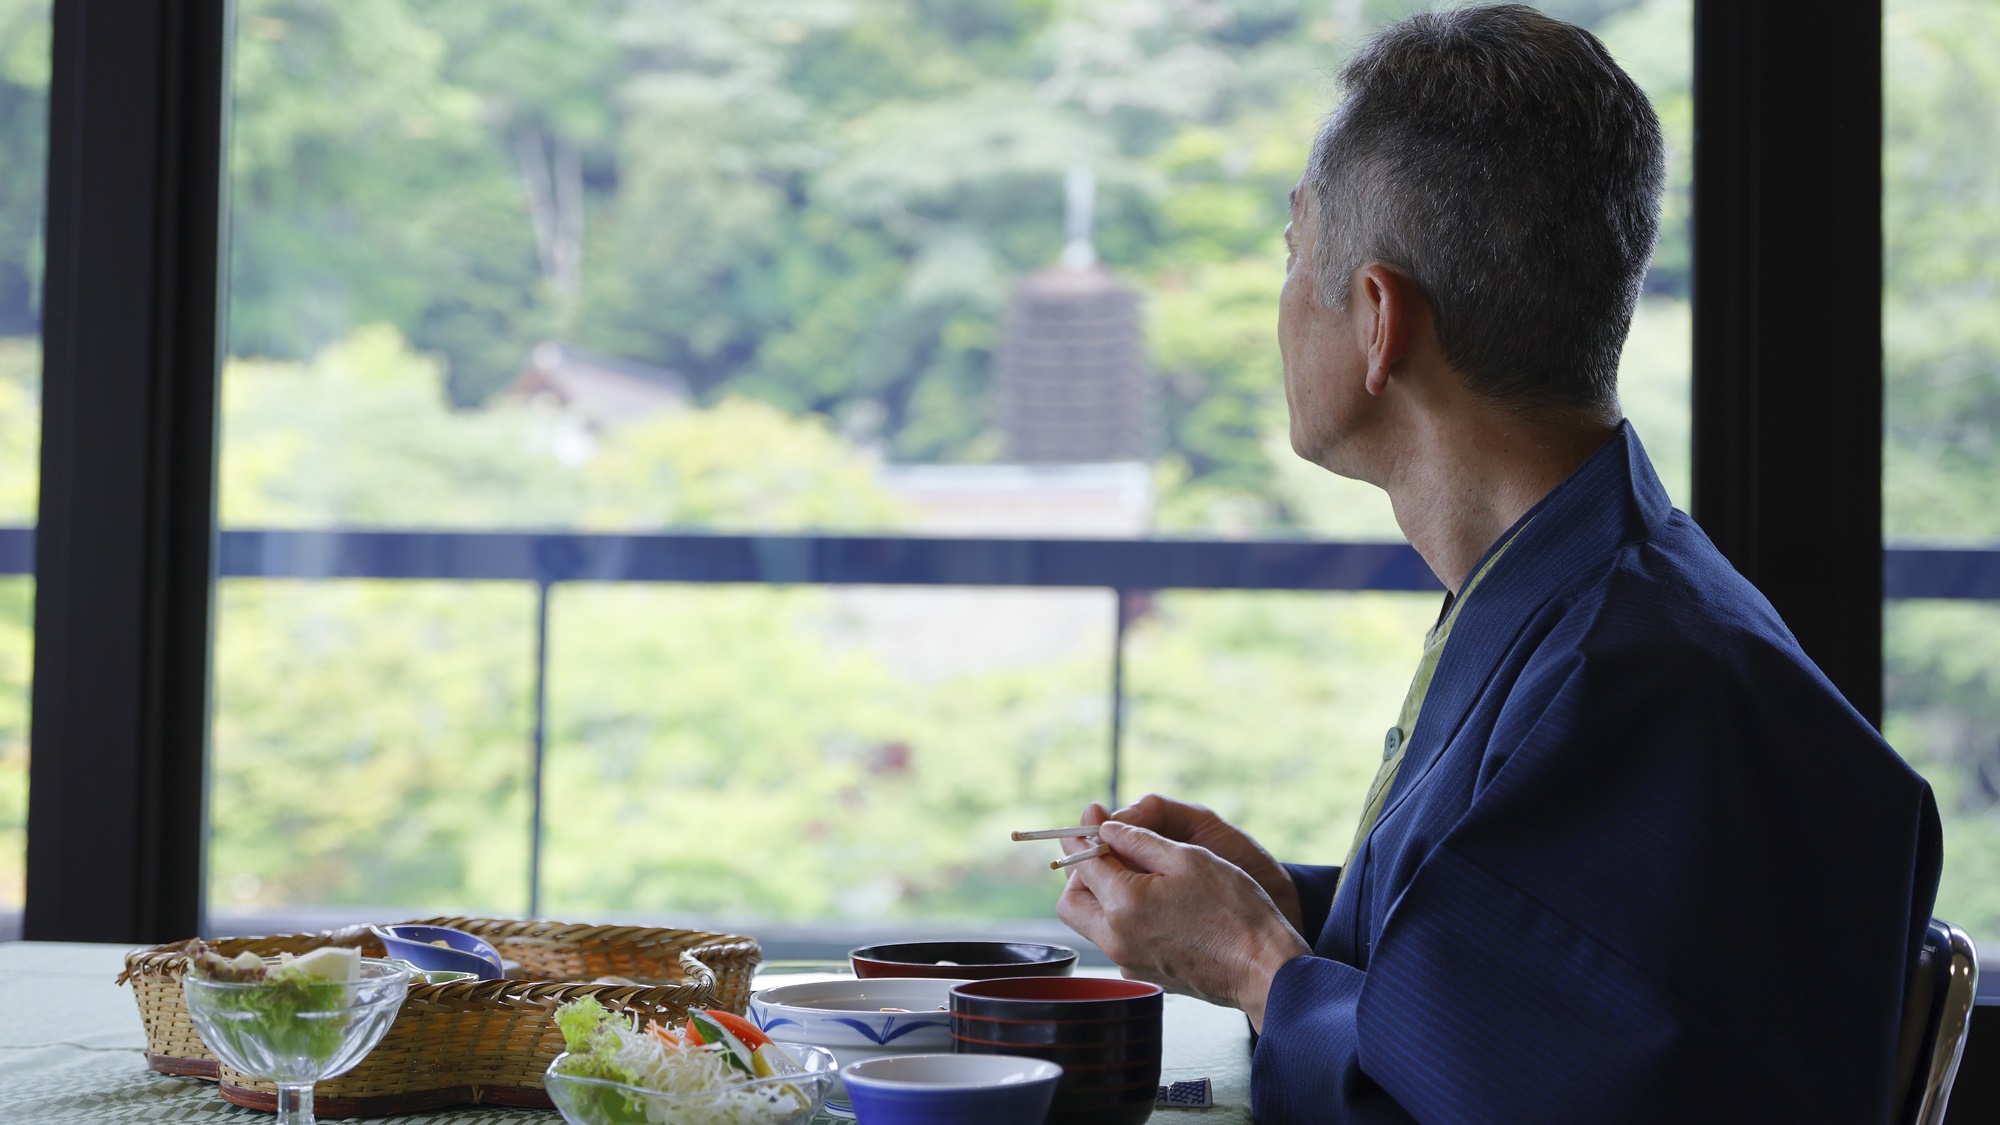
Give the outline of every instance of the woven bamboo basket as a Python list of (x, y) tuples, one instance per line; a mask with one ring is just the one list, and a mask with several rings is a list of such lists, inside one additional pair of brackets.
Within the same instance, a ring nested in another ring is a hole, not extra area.
[[(757, 942), (749, 937), (670, 929), (463, 918), (429, 918), (415, 923), (451, 927), (483, 937), (520, 968), (520, 979), (411, 985), (399, 1015), (382, 1042), (353, 1070), (315, 1086), (315, 1112), (322, 1117), (373, 1117), (467, 1103), (552, 1108), (541, 1078), (563, 1045), (552, 1011), (568, 999), (591, 994), (607, 1007), (665, 1021), (682, 1017), (690, 1007), (723, 1008), (740, 1014), (747, 1008), (751, 977), (762, 956)], [(217, 1078), (223, 1099), (248, 1108), (275, 1110), (276, 1087), (223, 1066), (205, 1049), (187, 1013), (180, 980), (188, 965), (182, 942), (128, 952), (118, 983), (132, 982), (148, 1041), (147, 1064), (158, 1073)], [(209, 945), (226, 957), (248, 950), (267, 957), (331, 946), (357, 947), (368, 957), (385, 952), (364, 926), (315, 933), (215, 940)], [(639, 982), (636, 986), (586, 984), (600, 976), (619, 976)]]

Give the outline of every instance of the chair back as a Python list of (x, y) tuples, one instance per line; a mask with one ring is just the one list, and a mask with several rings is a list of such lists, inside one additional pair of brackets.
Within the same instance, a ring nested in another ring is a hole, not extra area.
[(1916, 969), (1906, 996), (1897, 1057), (1894, 1125), (1941, 1125), (1961, 1057), (1976, 992), (1978, 969), (1975, 947), (1965, 931), (1934, 917), (1927, 928)]

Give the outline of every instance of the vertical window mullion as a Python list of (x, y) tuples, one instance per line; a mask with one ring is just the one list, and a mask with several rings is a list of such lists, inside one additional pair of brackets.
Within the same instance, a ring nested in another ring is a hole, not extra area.
[(196, 933), (202, 901), (209, 650), (215, 533), (217, 367), (229, 6), (226, 0), (72, 0), (55, 5), (47, 218), (41, 495), (36, 548), (36, 621), (24, 936), (32, 939), (148, 942)]
[(1696, 0), (1695, 61), (1693, 513), (1726, 556), (1766, 594), (1811, 656), (1857, 709), (1877, 724), (1881, 719), (1882, 475), (1881, 4), (1792, 0)]

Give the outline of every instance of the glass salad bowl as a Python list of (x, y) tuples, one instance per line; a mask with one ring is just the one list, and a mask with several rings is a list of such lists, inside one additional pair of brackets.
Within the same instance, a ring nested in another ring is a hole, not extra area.
[(833, 1055), (821, 1047), (782, 1042), (777, 1044), (801, 1065), (796, 1072), (751, 1079), (722, 1088), (686, 1093), (668, 1093), (609, 1080), (576, 1076), (561, 1072), (569, 1053), (558, 1056), (544, 1076), (545, 1086), (567, 1125), (807, 1125), (821, 1110), (837, 1069)]
[(204, 979), (191, 972), (181, 978), (189, 1014), (204, 1044), (223, 1064), (252, 1077), (273, 1081), (277, 1087), (278, 1125), (313, 1125), (312, 1084), (350, 1071), (378, 1044), (399, 1012), (411, 975), (410, 970), (383, 960), (361, 959), (356, 980), (346, 981), (294, 976), (247, 982)]

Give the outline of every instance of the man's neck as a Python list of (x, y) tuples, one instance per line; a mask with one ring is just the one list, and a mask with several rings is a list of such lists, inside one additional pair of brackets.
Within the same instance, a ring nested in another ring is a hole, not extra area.
[(1399, 526), (1436, 575), (1454, 593), (1460, 592), (1476, 564), (1507, 530), (1617, 432), (1617, 422), (1582, 419), (1566, 425), (1528, 424), (1510, 414), (1484, 410), (1420, 419), (1383, 486), (1389, 494)]

